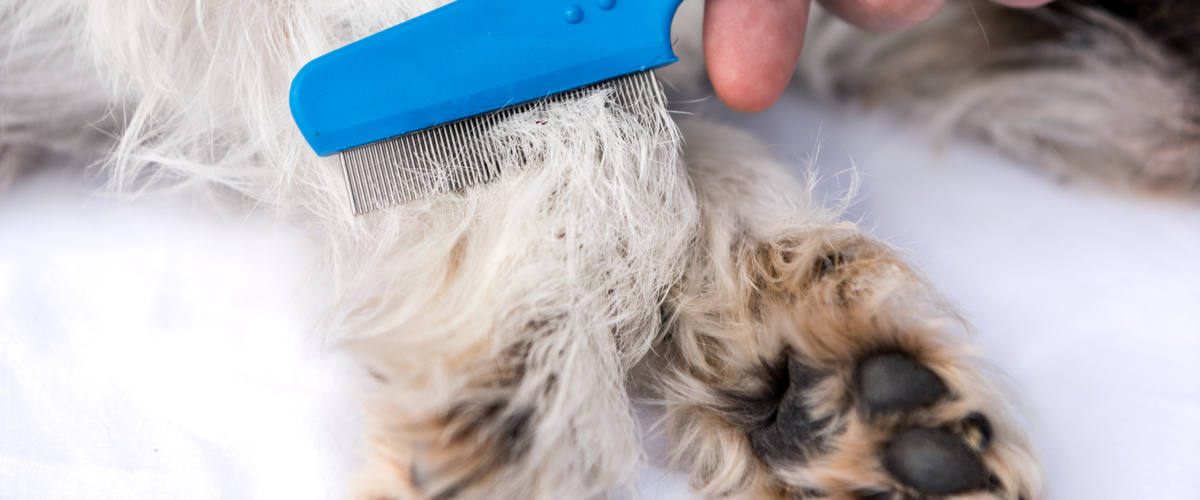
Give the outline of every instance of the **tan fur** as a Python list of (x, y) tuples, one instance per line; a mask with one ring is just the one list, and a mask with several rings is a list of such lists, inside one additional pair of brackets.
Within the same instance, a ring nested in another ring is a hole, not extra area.
[[(827, 221), (799, 209), (804, 201), (780, 202), (775, 213), (793, 213), (792, 218), (777, 221), (726, 203), (755, 190), (754, 198), (782, 200), (778, 193), (764, 192), (751, 158), (723, 165), (702, 149), (687, 154), (702, 206), (703, 233), (683, 278), (673, 289), (669, 303), (675, 314), (670, 333), (660, 347), (658, 391), (666, 412), (667, 425), (677, 443), (676, 458), (691, 465), (694, 483), (704, 494), (725, 498), (788, 498), (808, 490), (850, 500), (867, 491), (907, 491), (880, 468), (878, 450), (898, 425), (951, 426), (972, 412), (985, 411), (1003, 440), (998, 440), (982, 455), (1005, 487), (994, 498), (1041, 498), (1042, 487), (1036, 454), (1004, 407), (1002, 394), (983, 378), (983, 364), (965, 342), (963, 321), (890, 246), (869, 239), (851, 224)], [(810, 396), (818, 418), (832, 418), (831, 450), (804, 464), (773, 471), (755, 456), (742, 428), (722, 416), (737, 411), (722, 400), (721, 392), (751, 389), (762, 382), (753, 376), (763, 363), (775, 360), (791, 351), (811, 365), (831, 374)], [(953, 400), (902, 419), (886, 417), (869, 420), (850, 409), (855, 360), (882, 349), (906, 352), (935, 371), (955, 395)], [(685, 136), (702, 135), (703, 131), (685, 128)]]

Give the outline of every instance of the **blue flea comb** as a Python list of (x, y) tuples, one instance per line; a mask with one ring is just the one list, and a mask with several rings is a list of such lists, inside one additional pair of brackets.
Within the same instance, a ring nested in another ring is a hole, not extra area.
[(339, 152), (356, 214), (487, 181), (498, 174), (498, 166), (488, 140), (488, 130), (501, 120), (546, 100), (573, 99), (597, 87), (611, 87), (615, 101), (649, 111), (666, 104), (651, 68), (676, 62), (669, 40), (671, 20), (681, 0), (459, 0), (334, 51), (308, 63), (292, 81), (290, 103), (293, 117), (307, 141), (321, 157)]

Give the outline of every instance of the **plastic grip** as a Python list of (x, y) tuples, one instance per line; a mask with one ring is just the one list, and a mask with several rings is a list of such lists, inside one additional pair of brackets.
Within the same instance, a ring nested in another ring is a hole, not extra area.
[(293, 118), (310, 145), (322, 156), (495, 110), (508, 106), (677, 61), (670, 44), (670, 24), (681, 0), (459, 0), (322, 56), (305, 65), (291, 83), (290, 104)]

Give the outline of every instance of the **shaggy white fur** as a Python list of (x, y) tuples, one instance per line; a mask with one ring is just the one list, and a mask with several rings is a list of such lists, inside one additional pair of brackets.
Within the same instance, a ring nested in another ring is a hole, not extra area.
[[(0, 78), (0, 147), (49, 148), (101, 159), (116, 191), (195, 189), (238, 194), (257, 207), (306, 220), (326, 250), (324, 262), (337, 290), (335, 337), (380, 381), (365, 403), (371, 422), (372, 455), (353, 495), (357, 498), (601, 498), (628, 486), (639, 455), (626, 385), (645, 385), (666, 410), (680, 464), (692, 470), (695, 488), (712, 496), (748, 498), (899, 498), (925, 495), (1036, 500), (1043, 494), (1036, 455), (962, 339), (955, 315), (889, 247), (872, 241), (852, 224), (838, 221), (838, 208), (822, 208), (747, 135), (699, 122), (677, 127), (664, 110), (648, 121), (634, 119), (602, 90), (577, 101), (537, 107), (508, 121), (495, 132), (500, 140), (536, 154), (503, 158), (502, 176), (490, 183), (352, 218), (339, 164), (313, 155), (292, 123), (286, 101), (290, 78), (304, 63), (324, 52), (434, 8), (440, 2), (359, 0), (315, 1), (176, 0), (150, 3), (121, 0), (2, 0), (0, 34), (7, 55)], [(871, 365), (908, 382), (883, 390), (866, 371)]]

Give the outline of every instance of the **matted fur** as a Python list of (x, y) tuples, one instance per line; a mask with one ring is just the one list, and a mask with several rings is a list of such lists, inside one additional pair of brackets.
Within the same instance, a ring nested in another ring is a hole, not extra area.
[[(189, 190), (236, 192), (255, 206), (305, 221), (326, 252), (319, 271), (335, 284), (335, 341), (354, 354), (378, 381), (366, 398), (371, 449), (352, 495), (363, 500), (428, 498), (547, 499), (606, 497), (630, 486), (640, 456), (626, 385), (652, 386), (664, 404), (680, 465), (692, 468), (696, 488), (713, 497), (789, 498), (817, 494), (845, 498), (887, 491), (912, 493), (880, 470), (878, 448), (898, 425), (952, 426), (969, 412), (984, 412), (996, 428), (994, 444), (981, 456), (1003, 486), (962, 496), (1038, 500), (1042, 487), (1035, 456), (958, 331), (962, 324), (895, 252), (839, 218), (837, 207), (823, 208), (752, 139), (736, 131), (695, 122), (678, 129), (664, 111), (650, 121), (633, 119), (601, 91), (574, 102), (541, 106), (508, 121), (495, 131), (502, 141), (532, 154), (503, 157), (502, 176), (490, 183), (353, 218), (337, 160), (315, 158), (290, 120), (286, 101), (289, 79), (306, 60), (435, 7), (442, 2), (355, 0), (177, 0), (146, 3), (126, 0), (0, 0), (7, 68), (21, 77), (0, 79), (0, 125), (0, 146), (61, 148), (88, 156), (101, 155), (117, 192)], [(749, 445), (749, 429), (727, 395), (763, 384), (761, 365), (797, 355), (830, 375), (811, 396), (822, 417), (832, 418), (831, 446), (808, 462), (766, 465)], [(863, 355), (884, 348), (902, 350), (929, 366), (954, 391), (952, 401), (882, 421), (856, 416), (849, 374)], [(79, 79), (63, 77), (63, 68), (41, 73), (39, 55), (70, 61)], [(75, 141), (21, 131), (45, 129), (68, 138), (109, 134), (109, 141)], [(28, 112), (10, 106), (11, 95), (42, 105)], [(31, 82), (52, 78), (64, 85), (41, 92)]]

